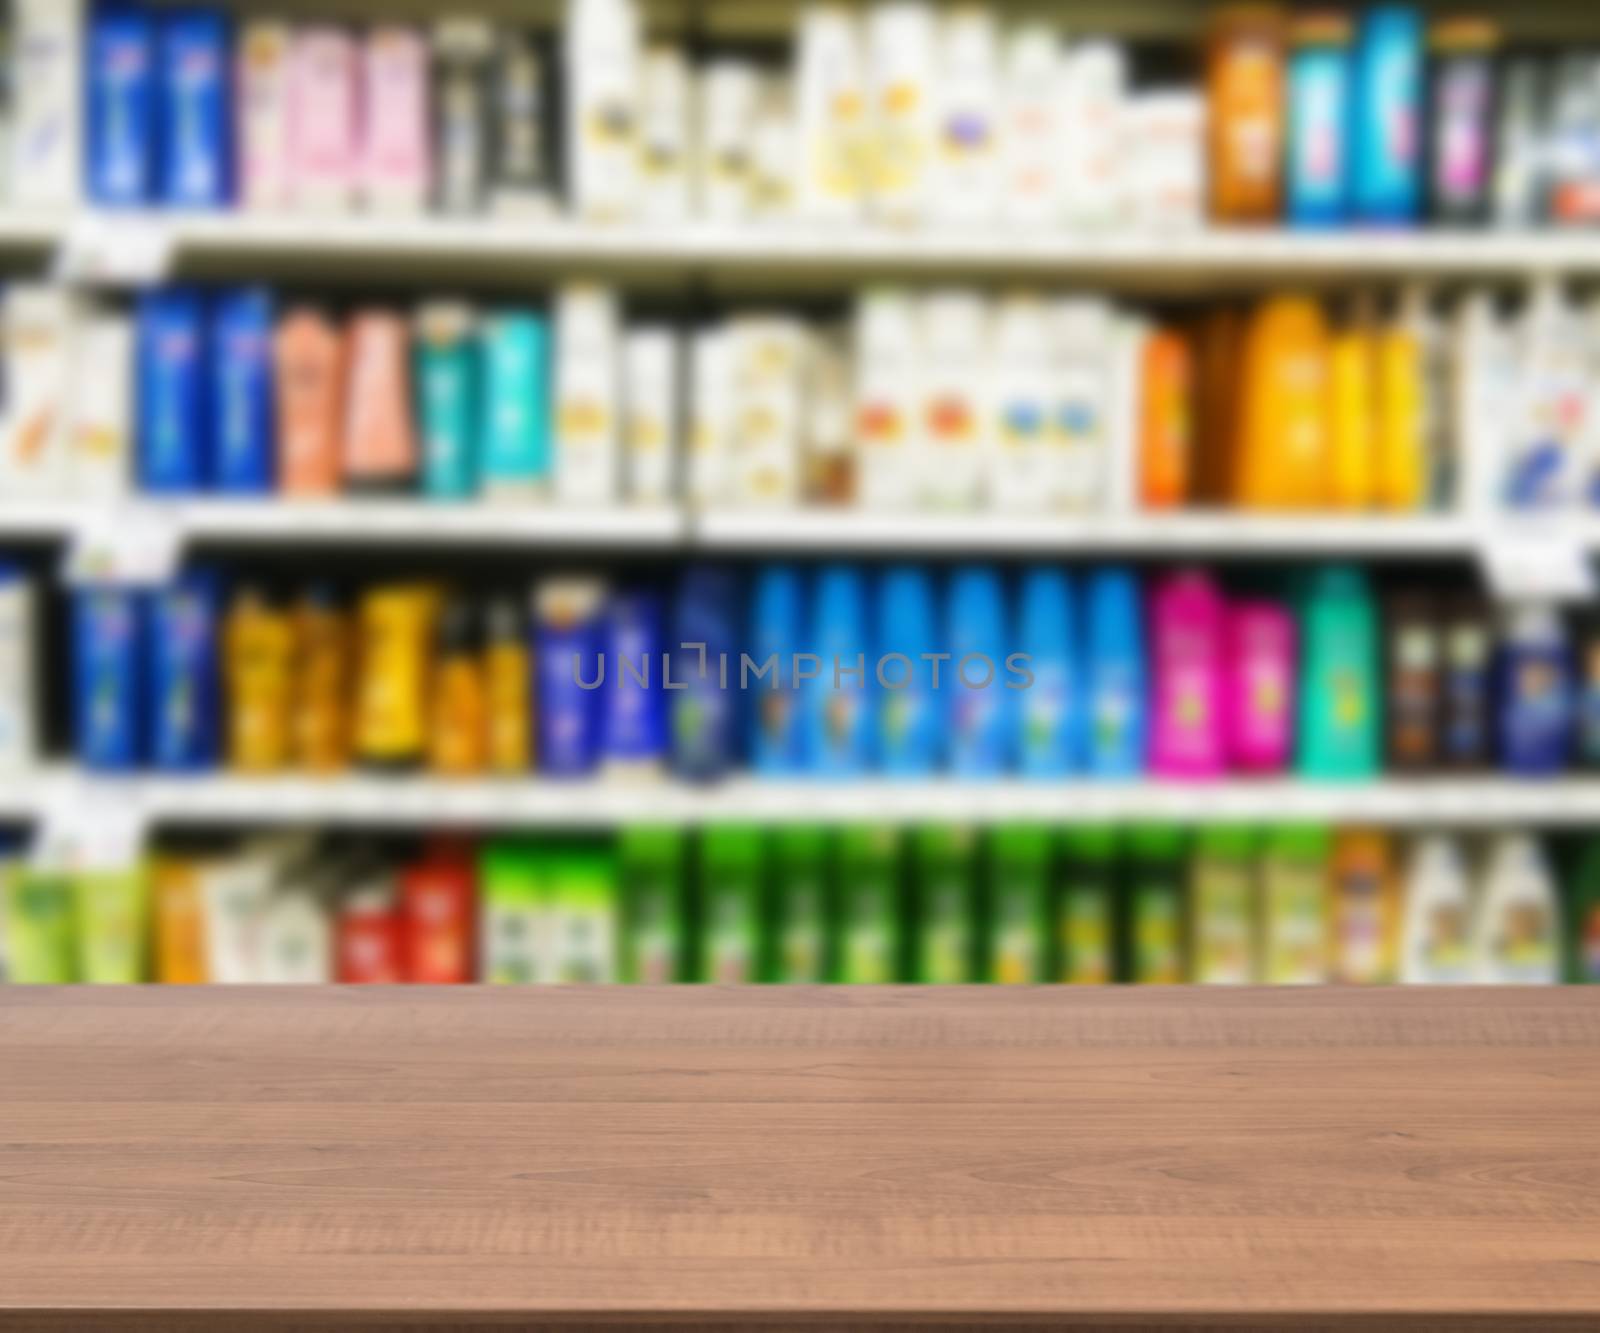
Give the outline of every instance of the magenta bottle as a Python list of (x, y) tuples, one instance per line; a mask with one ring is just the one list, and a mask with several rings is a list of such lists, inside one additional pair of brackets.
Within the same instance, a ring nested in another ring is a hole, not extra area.
[(1293, 751), (1295, 668), (1295, 621), (1287, 608), (1276, 602), (1250, 599), (1231, 606), (1228, 613), (1225, 717), (1228, 757), (1235, 769), (1250, 774), (1280, 773), (1288, 767)]
[(1202, 780), (1219, 776), (1226, 768), (1223, 721), (1223, 674), (1227, 604), (1211, 575), (1186, 569), (1159, 580), (1150, 603), (1150, 642), (1154, 671), (1151, 768), (1158, 777)]

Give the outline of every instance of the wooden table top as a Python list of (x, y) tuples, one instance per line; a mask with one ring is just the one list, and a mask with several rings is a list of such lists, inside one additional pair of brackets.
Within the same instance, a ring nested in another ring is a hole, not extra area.
[(1252, 1323), (1259, 1327), (1436, 1327), (1473, 1314), (1514, 1326), (1600, 1323), (1600, 989), (1432, 991), (954, 990), (36, 990), (0, 987), (0, 1329), (569, 1327), (600, 1319), (744, 1328), (817, 1320), (853, 1330), (934, 1319), (1058, 1328), (1063, 1322)]

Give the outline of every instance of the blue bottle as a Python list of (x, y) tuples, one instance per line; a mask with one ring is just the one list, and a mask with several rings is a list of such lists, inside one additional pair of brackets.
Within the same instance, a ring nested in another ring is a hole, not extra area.
[(1308, 24), (1290, 59), (1288, 93), (1289, 146), (1286, 179), (1286, 212), (1291, 226), (1313, 229), (1335, 227), (1347, 221), (1348, 195), (1351, 70), (1347, 21), (1335, 15), (1316, 28)]
[(661, 677), (661, 655), (664, 645), (664, 610), (660, 596), (649, 590), (636, 590), (614, 596), (607, 615), (605, 650), (607, 676), (601, 691), (604, 725), (603, 754), (608, 768), (657, 769), (664, 764), (668, 749), (666, 696)]
[(177, 12), (163, 21), (159, 36), (162, 142), (159, 197), (171, 207), (214, 208), (225, 206), (231, 198), (231, 145), (232, 125), (229, 30), (224, 16), (216, 11), (194, 10)]
[(139, 480), (144, 491), (159, 494), (182, 494), (203, 489), (207, 479), (205, 328), (202, 302), (198, 292), (182, 288), (156, 291), (140, 297), (137, 310), (138, 377), (137, 442)]
[(750, 675), (739, 682), (749, 712), (753, 770), (765, 776), (794, 776), (803, 766), (802, 698), (794, 677), (794, 656), (803, 649), (806, 606), (802, 578), (792, 565), (767, 565), (758, 572), (753, 593), (750, 630), (750, 655), (755, 662)]
[(147, 615), (147, 705), (145, 711), (151, 726), (150, 758), (156, 770), (190, 772), (213, 768), (219, 756), (220, 738), (219, 591), (215, 577), (197, 571), (152, 594)]
[(1423, 27), (1417, 10), (1403, 6), (1383, 6), (1369, 11), (1362, 23), (1355, 53), (1350, 144), (1353, 152), (1353, 208), (1358, 221), (1380, 225), (1404, 225), (1417, 221), (1422, 205), (1424, 70)]
[(1084, 713), (1080, 637), (1075, 593), (1070, 579), (1062, 570), (1040, 567), (1025, 571), (1021, 588), (1018, 651), (1028, 657), (1026, 687), (1017, 693), (1019, 770), (1027, 777), (1059, 777), (1081, 769)]
[(805, 712), (804, 732), (808, 772), (819, 777), (854, 777), (865, 773), (870, 765), (875, 679), (872, 645), (869, 638), (866, 578), (862, 570), (852, 565), (834, 564), (825, 567), (817, 574), (810, 636), (811, 649), (821, 661), (814, 664), (817, 675), (802, 686)]
[(945, 665), (940, 684), (950, 722), (950, 771), (961, 777), (996, 777), (1011, 770), (1015, 693), (1006, 688), (1006, 660), (1012, 648), (1006, 622), (1005, 592), (1000, 572), (990, 567), (974, 566), (958, 569), (952, 577), (949, 595), (947, 638), (951, 661)]
[(1125, 568), (1110, 568), (1096, 571), (1089, 580), (1087, 596), (1087, 767), (1093, 775), (1109, 778), (1129, 778), (1141, 775), (1145, 767), (1147, 724), (1147, 670), (1144, 652), (1140, 591), (1135, 576)]
[(273, 345), (274, 318), (272, 297), (265, 289), (251, 287), (223, 294), (216, 305), (210, 344), (211, 379), (209, 401), (215, 457), (215, 485), (220, 492), (255, 496), (270, 493), (276, 488), (275, 411)]
[(1521, 776), (1537, 777), (1559, 773), (1567, 767), (1575, 726), (1575, 669), (1564, 629), (1555, 611), (1544, 607), (1526, 607), (1513, 612), (1508, 622), (1501, 649), (1498, 727), (1501, 765), (1507, 772)]
[(153, 199), (156, 157), (155, 28), (146, 12), (132, 7), (110, 6), (94, 11), (87, 40), (88, 194), (93, 203), (109, 207), (146, 205)]
[(537, 758), (540, 771), (554, 777), (573, 778), (588, 776), (596, 771), (601, 757), (605, 680), (601, 678), (601, 654), (605, 644), (605, 590), (602, 584), (588, 580), (557, 580), (538, 589), (533, 633), (535, 666), (538, 682), (537, 712)]
[(545, 319), (530, 312), (510, 312), (487, 321), (482, 338), (483, 372), (479, 450), (483, 486), (491, 492), (522, 494), (540, 489), (550, 481), (551, 466), (549, 332)]
[(469, 499), (477, 493), (479, 478), (476, 426), (478, 419), (478, 347), (472, 335), (470, 311), (454, 305), (425, 310), (419, 319), (415, 358), (415, 379), (422, 458), (422, 482), (425, 495), (431, 499), (446, 501)]
[(928, 776), (940, 770), (945, 722), (940, 707), (945, 694), (931, 689), (931, 664), (923, 655), (942, 651), (937, 628), (936, 597), (932, 576), (925, 568), (898, 565), (883, 573), (878, 596), (878, 630), (874, 671), (877, 694), (877, 743), (880, 765), (885, 773), (899, 777)]
[(139, 769), (144, 757), (142, 714), (141, 648), (142, 594), (126, 588), (92, 587), (79, 590), (74, 596), (72, 618), (73, 664), (73, 734), (77, 760), (87, 770), (106, 773), (125, 773)]
[(727, 568), (697, 565), (686, 571), (677, 590), (669, 648), (672, 686), (670, 709), (673, 744), (673, 768), (680, 777), (705, 782), (723, 776), (736, 762), (739, 739), (738, 700), (740, 593), (738, 577)]

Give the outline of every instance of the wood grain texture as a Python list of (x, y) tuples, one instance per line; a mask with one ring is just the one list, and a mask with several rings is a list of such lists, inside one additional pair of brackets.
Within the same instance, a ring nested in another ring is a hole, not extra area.
[(1, 990), (0, 995), (0, 1329), (258, 1329), (644, 1326), (713, 1327), (1101, 1326), (1334, 1328), (1593, 1327), (1600, 1322), (1600, 990), (1283, 991), (923, 989), (307, 990)]

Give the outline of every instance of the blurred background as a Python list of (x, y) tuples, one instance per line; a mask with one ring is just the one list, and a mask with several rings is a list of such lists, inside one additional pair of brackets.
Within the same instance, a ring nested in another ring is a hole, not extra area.
[(805, 0), (151, 4), (13, 0), (4, 7), (0, 254), (0, 970), (13, 982), (1539, 983), (1600, 978), (1600, 639), (1592, 564), (1600, 524), (1600, 9), (1567, 3), (1220, 5), (1181, 0), (810, 3)]

